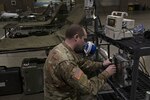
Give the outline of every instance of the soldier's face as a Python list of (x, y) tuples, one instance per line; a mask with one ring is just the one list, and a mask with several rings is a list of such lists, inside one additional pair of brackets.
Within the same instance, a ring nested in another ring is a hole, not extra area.
[(82, 38), (78, 37), (77, 43), (76, 41), (76, 45), (74, 51), (77, 53), (83, 53), (84, 52), (83, 48), (85, 43), (85, 41), (87, 38), (87, 34), (84, 28), (84, 36), (80, 37)]

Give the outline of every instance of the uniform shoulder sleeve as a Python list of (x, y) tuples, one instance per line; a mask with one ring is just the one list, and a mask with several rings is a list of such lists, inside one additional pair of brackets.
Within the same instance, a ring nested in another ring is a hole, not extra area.
[(102, 69), (103, 67), (103, 62), (97, 62), (89, 60), (83, 59), (85, 60), (80, 60), (79, 63), (79, 67), (83, 70), (87, 70), (87, 69), (91, 71), (94, 71), (98, 69)]
[(106, 74), (105, 76), (104, 72), (101, 76), (101, 74), (97, 76), (93, 77), (90, 79), (88, 79), (86, 74), (79, 68), (77, 64), (71, 61), (65, 61), (61, 63), (60, 64), (59, 71), (61, 75), (61, 76), (65, 82), (66, 83), (71, 87), (75, 89), (81, 93), (86, 94), (90, 94), (88, 93), (96, 95), (97, 93), (101, 88), (104, 84), (107, 78), (108, 78)]

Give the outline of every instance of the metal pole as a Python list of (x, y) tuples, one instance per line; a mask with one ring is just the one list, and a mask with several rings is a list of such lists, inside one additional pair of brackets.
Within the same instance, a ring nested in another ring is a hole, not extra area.
[(132, 71), (133, 71), (132, 74), (132, 84), (130, 94), (131, 92), (130, 99), (131, 100), (136, 100), (136, 91), (137, 85), (138, 73), (139, 59), (140, 58), (137, 52), (134, 52), (134, 56), (133, 60), (134, 60)]
[(98, 52), (99, 50), (98, 45), (99, 43), (98, 38), (98, 34), (97, 36), (98, 32), (98, 20), (96, 10), (97, 12), (96, 7), (96, 0), (94, 0), (94, 2), (95, 14), (96, 18), (94, 20), (94, 28), (95, 32), (96, 44), (97, 48), (96, 51), (96, 60), (100, 59), (99, 58)]
[(120, 88), (116, 88), (110, 80), (109, 78), (107, 81), (108, 83), (117, 94), (124, 100), (128, 100), (124, 95), (119, 89)]
[(97, 17), (95, 20), (95, 27), (94, 25), (95, 29), (95, 33), (96, 43), (97, 48), (96, 51), (96, 58), (98, 61), (99, 57), (98, 52), (99, 50), (98, 45), (99, 43), (98, 38), (98, 34), (97, 36), (98, 32), (98, 28)]
[(146, 96), (145, 100), (150, 100), (150, 91), (148, 91), (146, 92)]

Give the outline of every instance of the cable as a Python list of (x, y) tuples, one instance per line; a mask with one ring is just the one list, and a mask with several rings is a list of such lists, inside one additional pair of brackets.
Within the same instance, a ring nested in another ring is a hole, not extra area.
[(123, 28), (127, 30), (128, 30), (131, 35), (132, 35), (135, 42), (139, 44), (140, 43), (142, 42), (137, 41), (137, 40), (133, 33), (130, 29), (126, 28)]
[(144, 71), (141, 65), (139, 65), (141, 71), (144, 73)]
[(143, 64), (143, 66), (147, 73), (147, 75), (149, 75), (149, 71), (148, 73), (147, 68), (146, 66), (144, 57), (141, 57), (143, 61), (144, 66)]
[(148, 74), (148, 73), (143, 64), (140, 62), (141, 67), (143, 68), (145, 73)]
[(146, 74), (149, 75), (148, 71), (147, 70), (142, 63), (141, 61), (140, 63), (144, 69)]
[[(130, 34), (134, 37), (133, 33), (130, 29), (126, 28), (122, 28), (125, 29), (130, 32)], [(125, 34), (125, 31), (122, 32)]]
[(141, 57), (143, 61), (144, 66), (146, 67), (145, 61), (144, 57)]

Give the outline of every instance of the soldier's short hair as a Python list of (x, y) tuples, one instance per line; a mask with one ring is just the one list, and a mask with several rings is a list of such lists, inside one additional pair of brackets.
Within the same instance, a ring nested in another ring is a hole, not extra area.
[(83, 35), (84, 37), (84, 31), (82, 26), (81, 28), (81, 26), (76, 24), (72, 24), (66, 31), (65, 37), (69, 39), (73, 38), (74, 36), (74, 35), (78, 34), (81, 39)]

